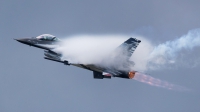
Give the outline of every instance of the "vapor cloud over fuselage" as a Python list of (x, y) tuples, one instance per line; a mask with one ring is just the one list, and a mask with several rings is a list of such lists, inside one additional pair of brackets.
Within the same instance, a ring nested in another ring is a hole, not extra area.
[[(63, 54), (63, 58), (67, 59), (69, 62), (87, 64), (94, 64), (104, 66), (108, 66), (112, 65), (119, 66), (124, 62), (124, 59), (120, 58), (116, 59), (118, 60), (113, 60), (112, 56), (114, 55), (112, 54), (118, 46), (122, 44), (125, 40), (127, 40), (131, 36), (124, 35), (80, 35), (76, 36), (73, 36), (66, 38), (62, 41), (61, 46), (54, 50)], [(132, 69), (144, 70), (147, 63), (147, 58), (149, 54), (153, 48), (151, 44), (148, 40), (141, 36), (137, 36), (135, 35), (131, 37), (142, 40), (140, 41), (142, 41), (137, 48), (130, 59), (130, 61), (132, 61), (136, 62), (134, 68), (132, 65)], [(117, 53), (117, 55), (121, 55), (121, 57), (126, 54), (121, 54)]]
[[(174, 40), (165, 42), (158, 45), (155, 45), (151, 40), (147, 39), (148, 37), (141, 36), (137, 35), (82, 35), (70, 36), (66, 38), (64, 38), (61, 44), (61, 46), (56, 49), (55, 50), (62, 53), (64, 58), (72, 62), (78, 63), (89, 64), (93, 63), (98, 65), (98, 64), (107, 66), (107, 64), (112, 65), (120, 65), (119, 61), (111, 61), (113, 60), (101, 61), (104, 59), (110, 57), (112, 52), (123, 42), (127, 39), (131, 37), (139, 39), (142, 41), (137, 48), (129, 60), (134, 61), (135, 65), (135, 66), (131, 69), (141, 71), (161, 69), (164, 68), (169, 68), (166, 66), (180, 66), (184, 65), (182, 63), (193, 63), (191, 62), (187, 62), (187, 60), (182, 59), (186, 57), (187, 57), (187, 53), (182, 53), (182, 51), (187, 52), (194, 52), (195, 48), (200, 45), (200, 29), (195, 29), (190, 31), (186, 34)], [(198, 59), (198, 56), (193, 58), (193, 60)], [(183, 60), (186, 62), (184, 62), (178, 63)]]

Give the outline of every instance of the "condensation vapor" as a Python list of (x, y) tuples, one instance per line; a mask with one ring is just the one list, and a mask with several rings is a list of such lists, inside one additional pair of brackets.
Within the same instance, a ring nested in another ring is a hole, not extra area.
[[(190, 52), (194, 52), (194, 48), (198, 46), (200, 46), (200, 29), (196, 29), (189, 31), (187, 34), (180, 37), (172, 41), (168, 41), (158, 45), (154, 45), (151, 41), (144, 37), (136, 35), (132, 35), (133, 38), (136, 38), (141, 40), (142, 41), (136, 49), (132, 56), (130, 60), (135, 62), (135, 66), (130, 68), (139, 71), (143, 71), (160, 69), (173, 66), (177, 66), (179, 67), (184, 65), (188, 66), (189, 64), (189, 67), (198, 65), (200, 63), (200, 59), (198, 55), (193, 55), (193, 57), (192, 56)], [(130, 38), (130, 35), (77, 35), (75, 36), (71, 36), (67, 38), (64, 39), (61, 45), (61, 46), (54, 50), (58, 51), (56, 52), (60, 52), (64, 55), (63, 56), (62, 58), (68, 60), (68, 61), (74, 63), (91, 64), (99, 64), (108, 66), (113, 65), (121, 65), (115, 61), (110, 61), (109, 57), (113, 52), (116, 48), (129, 38)], [(108, 59), (106, 62), (101, 60)], [(188, 57), (192, 57), (191, 59), (188, 59)]]
[[(131, 36), (123, 35), (77, 35), (75, 36), (71, 36), (63, 40), (60, 46), (54, 50), (61, 53), (63, 55), (62, 59), (68, 60), (71, 63), (91, 64), (96, 64), (96, 65), (100, 64), (102, 66), (114, 66), (112, 65), (118, 66), (119, 69), (123, 63), (120, 62), (124, 60), (122, 59), (112, 60), (111, 57), (117, 47), (119, 46)], [(139, 39), (142, 41), (137, 48), (130, 60), (135, 62), (135, 66), (131, 69), (135, 69), (140, 70), (146, 69), (147, 59), (148, 56), (150, 52), (153, 48), (151, 44), (148, 40), (141, 36), (134, 35), (131, 37)], [(124, 55), (124, 54), (117, 53), (117, 54)]]
[(158, 87), (170, 90), (181, 91), (190, 91), (190, 90), (184, 87), (173, 84), (166, 81), (163, 81), (159, 79), (151, 77), (151, 76), (143, 74), (144, 73), (139, 73), (137, 72), (134, 77), (133, 79), (143, 83), (145, 83), (149, 85)]
[[(59, 48), (53, 49), (57, 52), (59, 52), (63, 55), (62, 59), (69, 61), (71, 63), (89, 64), (93, 64), (110, 67), (112, 65), (121, 66), (121, 62), (115, 61), (109, 58), (115, 49), (130, 37), (126, 35), (79, 35), (75, 36), (71, 36), (63, 40)], [(146, 38), (141, 36), (134, 35), (131, 37), (141, 40), (141, 42), (133, 54), (130, 60), (135, 62), (135, 66), (131, 67), (132, 70), (137, 71), (141, 71), (154, 70), (162, 68), (170, 64), (170, 66), (173, 65), (181, 66), (182, 64), (179, 63), (181, 58), (180, 55), (183, 50), (189, 51), (193, 52), (194, 48), (200, 46), (200, 29), (196, 29), (188, 32), (188, 34), (182, 36), (172, 41), (168, 41), (164, 43), (154, 46), (151, 41)], [(184, 91), (188, 91), (188, 89), (180, 86), (169, 83), (170, 82), (163, 81), (141, 73), (137, 73), (134, 78), (136, 80), (150, 85), (172, 90)], [(197, 56), (192, 58), (194, 62), (198, 62), (197, 60), (199, 56)], [(190, 57), (184, 51), (181, 56)], [(184, 63), (189, 63), (189, 59), (184, 59)], [(117, 60), (123, 60), (122, 58)]]

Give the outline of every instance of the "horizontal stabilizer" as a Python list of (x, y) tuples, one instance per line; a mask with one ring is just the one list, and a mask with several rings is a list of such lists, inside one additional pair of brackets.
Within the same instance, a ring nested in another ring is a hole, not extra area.
[(93, 75), (94, 79), (98, 79), (109, 78), (110, 80), (111, 76), (107, 76), (102, 74), (102, 72), (93, 71)]
[(71, 64), (67, 61), (63, 61), (51, 58), (45, 57), (43, 58), (45, 59), (58, 62), (63, 63), (66, 65), (70, 65)]

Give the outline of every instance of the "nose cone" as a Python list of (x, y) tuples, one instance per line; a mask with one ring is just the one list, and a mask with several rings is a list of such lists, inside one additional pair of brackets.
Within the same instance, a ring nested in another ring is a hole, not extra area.
[(19, 39), (13, 39), (19, 42), (24, 44), (31, 45), (33, 44), (30, 38), (23, 38)]
[(22, 43), (23, 41), (23, 39), (13, 39), (15, 40)]

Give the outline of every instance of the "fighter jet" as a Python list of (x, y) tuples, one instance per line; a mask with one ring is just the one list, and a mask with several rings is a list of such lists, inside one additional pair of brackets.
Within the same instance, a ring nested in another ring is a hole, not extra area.
[(130, 66), (134, 66), (134, 62), (129, 60), (135, 50), (141, 41), (135, 38), (130, 38), (123, 43), (118, 47), (115, 49), (114, 53), (111, 53), (110, 59), (106, 58), (108, 59), (101, 60), (105, 62), (108, 60), (111, 60), (122, 66), (120, 67), (115, 67), (115, 65), (105, 66), (93, 64), (86, 64), (76, 63), (70, 62), (62, 57), (62, 53), (60, 53), (54, 50), (55, 49), (59, 47), (62, 40), (52, 35), (48, 34), (43, 34), (36, 37), (27, 38), (15, 39), (16, 40), (21, 43), (31, 46), (38, 47), (36, 48), (44, 49), (44, 55), (45, 55), (44, 59), (45, 59), (62, 63), (66, 65), (71, 65), (93, 71), (93, 78), (95, 79), (99, 79), (115, 77), (130, 79), (134, 78), (135, 74), (138, 71), (131, 70)]

